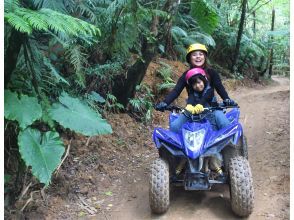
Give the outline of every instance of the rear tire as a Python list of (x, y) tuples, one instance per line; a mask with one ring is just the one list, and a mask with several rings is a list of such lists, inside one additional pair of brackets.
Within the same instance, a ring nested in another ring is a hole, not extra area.
[(252, 213), (254, 205), (254, 193), (252, 177), (250, 166), (248, 161), (244, 157), (238, 156), (230, 160), (229, 169), (230, 188), (231, 202), (231, 206), (234, 213), (241, 217), (247, 217)]
[(150, 207), (153, 213), (161, 214), (167, 211), (169, 207), (170, 203), (169, 188), (169, 168), (168, 163), (164, 160), (160, 158), (158, 158), (153, 162), (151, 166), (151, 170), (149, 182), (149, 197)]

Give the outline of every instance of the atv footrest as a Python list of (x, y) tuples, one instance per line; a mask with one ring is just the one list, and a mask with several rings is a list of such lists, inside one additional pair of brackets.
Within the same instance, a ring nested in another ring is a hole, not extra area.
[(185, 174), (185, 178), (184, 182), (185, 190), (209, 190), (211, 186), (209, 183), (209, 179), (207, 174), (201, 172), (198, 172), (194, 173), (187, 173)]

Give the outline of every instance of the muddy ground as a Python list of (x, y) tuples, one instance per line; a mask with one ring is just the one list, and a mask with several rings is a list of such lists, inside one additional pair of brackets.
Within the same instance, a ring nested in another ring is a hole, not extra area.
[[(228, 186), (222, 186), (214, 187), (210, 192), (187, 192), (181, 189), (172, 190), (171, 205), (167, 213), (159, 216), (151, 214), (149, 206), (148, 187), (148, 179), (149, 165), (153, 159), (157, 157), (157, 152), (153, 145), (151, 136), (154, 127), (159, 126), (167, 127), (168, 113), (153, 112), (153, 122), (147, 126), (136, 121), (127, 114), (111, 114), (107, 117), (115, 132), (111, 135), (93, 137), (89, 139), (81, 136), (76, 136), (70, 144), (70, 154), (53, 180), (49, 188), (45, 190), (43, 194), (36, 192), (21, 218), (32, 219), (123, 219), (127, 220), (132, 219), (232, 219), (238, 218), (231, 212)], [(244, 127), (244, 131), (248, 139), (249, 159), (253, 175), (255, 194), (255, 208), (249, 219), (289, 219), (290, 191), (289, 106), (289, 79), (280, 77), (273, 77), (274, 82), (266, 86), (256, 85), (252, 87), (241, 86), (233, 91), (229, 91), (230, 96), (237, 101), (241, 108), (241, 122)], [(185, 93), (178, 99), (178, 104), (184, 104)]]

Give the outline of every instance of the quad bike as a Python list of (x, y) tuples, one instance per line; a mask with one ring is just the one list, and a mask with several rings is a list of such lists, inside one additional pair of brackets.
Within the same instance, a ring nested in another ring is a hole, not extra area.
[[(169, 106), (165, 109), (172, 112), (169, 117), (170, 123), (178, 117), (180, 112), (184, 113), (189, 119), (182, 127), (181, 132), (177, 133), (161, 128), (155, 128), (153, 134), (153, 140), (159, 153), (159, 158), (152, 162), (149, 183), (149, 198), (151, 210), (155, 213), (161, 214), (168, 210), (170, 203), (170, 186), (182, 186), (186, 190), (210, 190), (213, 185), (218, 184), (228, 184), (230, 191), (231, 206), (234, 213), (241, 217), (249, 216), (253, 212), (254, 197), (254, 193), (251, 170), (248, 160), (248, 155), (246, 139), (243, 133), (242, 125), (239, 122), (240, 111), (238, 106), (230, 107), (219, 104), (214, 107), (205, 108), (204, 112), (200, 114), (192, 114), (180, 107), (176, 106)], [(214, 130), (206, 117), (216, 110), (221, 110), (225, 112), (231, 124), (219, 130)], [(230, 112), (226, 112), (227, 108), (232, 108)]]

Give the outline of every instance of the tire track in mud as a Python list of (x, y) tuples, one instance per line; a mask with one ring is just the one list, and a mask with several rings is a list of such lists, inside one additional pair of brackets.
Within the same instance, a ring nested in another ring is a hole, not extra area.
[[(289, 219), (290, 193), (290, 153), (289, 132), (290, 128), (289, 115), (289, 79), (280, 77), (273, 77), (277, 85), (272, 85), (261, 89), (243, 88), (230, 92), (230, 96), (237, 101), (241, 108), (241, 122), (244, 128), (244, 132), (248, 139), (249, 160), (253, 176), (253, 180), (255, 192), (255, 205), (253, 213), (248, 219)], [(126, 194), (136, 195), (135, 199), (129, 200), (122, 198), (121, 205), (116, 210), (108, 213), (108, 219), (167, 219), (171, 220), (190, 219), (238, 219), (231, 210), (230, 201), (229, 190), (227, 186), (218, 186), (207, 192), (203, 192), (185, 191), (179, 187), (171, 191), (171, 204), (167, 213), (163, 215), (154, 215), (150, 212), (148, 196), (148, 177), (146, 173), (148, 169), (150, 162), (147, 161), (141, 166), (144, 167), (133, 172), (142, 180), (136, 184), (126, 185), (124, 197), (127, 198)], [(154, 150), (149, 156), (154, 159), (158, 153)]]

